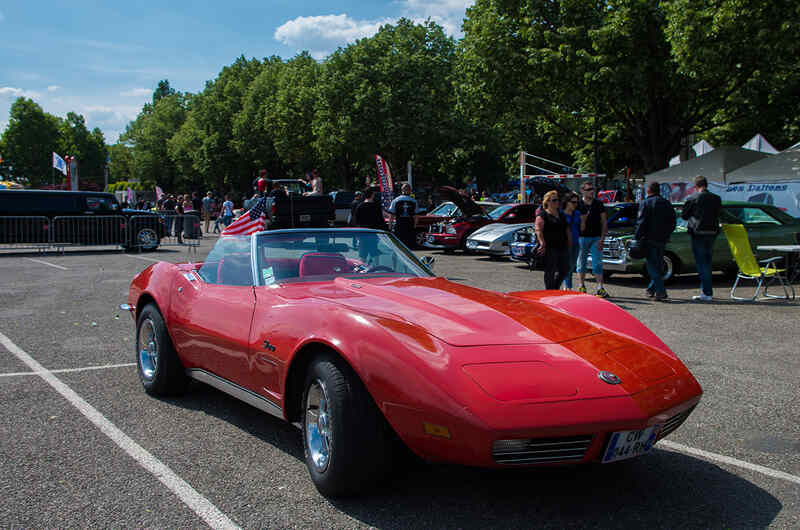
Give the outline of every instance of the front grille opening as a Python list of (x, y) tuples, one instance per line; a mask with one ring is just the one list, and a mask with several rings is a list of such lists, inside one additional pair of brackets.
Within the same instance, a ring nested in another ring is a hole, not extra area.
[(689, 416), (692, 412), (696, 406), (693, 406), (685, 411), (678, 414), (670, 418), (666, 421), (657, 438), (657, 440), (662, 439), (677, 429)]
[(496, 463), (513, 465), (536, 464), (556, 463), (582, 460), (592, 442), (593, 435), (582, 435), (566, 437), (522, 439), (498, 440), (493, 443), (492, 456)]

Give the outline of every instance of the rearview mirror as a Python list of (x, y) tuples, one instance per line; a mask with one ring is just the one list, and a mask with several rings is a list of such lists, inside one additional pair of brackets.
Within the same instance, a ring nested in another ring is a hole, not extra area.
[(432, 270), (435, 262), (435, 257), (431, 256), (426, 256), (422, 257), (421, 261), (428, 269)]

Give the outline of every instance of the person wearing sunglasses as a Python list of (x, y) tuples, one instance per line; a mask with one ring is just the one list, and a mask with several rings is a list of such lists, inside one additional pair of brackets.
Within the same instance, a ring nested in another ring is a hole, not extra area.
[(581, 227), (577, 267), (580, 283), (579, 292), (586, 293), (585, 280), (589, 254), (592, 259), (592, 272), (598, 285), (595, 295), (606, 299), (610, 296), (604, 287), (603, 278), (603, 246), (607, 231), (607, 214), (604, 204), (594, 196), (595, 189), (592, 183), (586, 182), (581, 187), (582, 199), (579, 203), (579, 209), (581, 213)]
[(534, 226), (539, 247), (539, 252), (544, 254), (544, 276), (545, 290), (557, 290), (570, 269), (569, 258), (569, 249), (571, 245), (571, 235), (564, 215), (560, 208), (559, 196), (557, 191), (553, 190), (545, 194), (541, 208), (538, 213)]
[(564, 279), (563, 284), (565, 288), (571, 290), (573, 286), (572, 276), (576, 269), (577, 261), (579, 250), (579, 243), (581, 223), (581, 212), (578, 210), (579, 200), (578, 194), (574, 192), (567, 193), (563, 199), (562, 206), (563, 212), (569, 228), (571, 237), (571, 244), (569, 248), (569, 258), (570, 268)]

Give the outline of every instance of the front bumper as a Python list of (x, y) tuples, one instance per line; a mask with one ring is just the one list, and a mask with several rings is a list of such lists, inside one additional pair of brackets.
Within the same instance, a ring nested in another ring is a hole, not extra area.
[[(448, 426), (450, 438), (428, 436), (421, 432), (419, 426), (422, 418), (430, 418), (431, 414), (409, 408), (389, 404), (385, 410), (387, 417), (411, 450), (426, 460), (489, 468), (530, 467), (546, 465), (568, 465), (602, 461), (610, 437), (614, 432), (645, 429), (655, 425), (662, 425), (657, 441), (668, 435), (683, 423), (702, 398), (698, 396), (655, 414), (646, 416), (631, 397), (607, 398), (593, 401), (590, 407), (585, 400), (553, 402), (526, 407), (529, 414), (546, 418), (575, 418), (572, 422), (557, 421), (535, 428), (509, 425), (501, 426), (480, 425), (476, 422), (454, 423), (452, 418), (439, 420), (439, 424)], [(505, 441), (517, 441), (530, 440), (533, 445), (542, 444), (541, 453), (532, 458), (530, 447), (515, 454), (498, 454), (498, 446)], [(566, 456), (553, 451), (553, 446), (560, 443), (570, 443), (571, 451)]]
[(460, 247), (461, 237), (457, 234), (445, 234), (429, 233), (426, 238), (424, 245), (426, 248), (437, 249), (456, 249)]
[(468, 239), (466, 243), (466, 249), (473, 252), (488, 254), (494, 256), (510, 256), (511, 253), (508, 241), (488, 241), (472, 239)]

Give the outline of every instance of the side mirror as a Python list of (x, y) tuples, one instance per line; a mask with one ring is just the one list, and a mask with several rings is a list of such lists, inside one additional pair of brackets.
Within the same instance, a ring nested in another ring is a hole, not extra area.
[(429, 270), (433, 270), (433, 266), (435, 262), (435, 257), (431, 256), (425, 256), (423, 257), (422, 257), (421, 261)]

